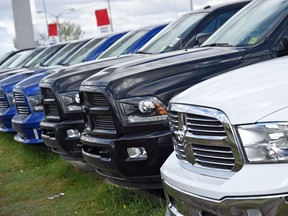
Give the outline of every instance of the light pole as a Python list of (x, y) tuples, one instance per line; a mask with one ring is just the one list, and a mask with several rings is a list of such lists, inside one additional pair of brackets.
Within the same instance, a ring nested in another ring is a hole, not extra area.
[(42, 0), (44, 12), (45, 13), (45, 17), (47, 32), (47, 37), (49, 37), (49, 30), (48, 23), (47, 14), (45, 2), (46, 1)]
[(60, 35), (59, 22), (60, 15), (61, 17), (62, 15), (71, 11), (71, 12), (76, 10), (75, 8), (71, 8), (63, 10), (63, 11), (56, 15), (47, 11), (46, 8), (44, 0), (42, 0), (44, 9), (44, 11), (38, 11), (38, 13), (45, 13), (45, 17), (47, 29), (47, 35), (49, 39), (49, 30), (48, 23), (47, 14), (48, 14), (53, 17), (55, 18), (58, 31), (58, 34), (60, 40)]
[(193, 0), (190, 0), (190, 6), (192, 12), (193, 10)]
[(112, 14), (110, 4), (110, 0), (108, 0), (108, 7), (110, 19), (111, 31), (112, 32), (113, 32), (113, 28), (112, 19)]

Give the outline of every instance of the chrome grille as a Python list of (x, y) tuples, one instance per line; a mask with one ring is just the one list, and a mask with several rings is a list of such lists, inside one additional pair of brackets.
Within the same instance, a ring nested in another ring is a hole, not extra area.
[(4, 112), (5, 111), (8, 109), (9, 105), (4, 91), (2, 90), (0, 90), (0, 111)]
[(224, 128), (221, 122), (218, 120), (214, 118), (198, 115), (191, 114), (187, 114), (186, 117), (187, 124), (188, 128), (188, 131), (195, 135), (210, 136), (226, 136), (226, 133)]
[(18, 114), (24, 116), (28, 116), (30, 113), (25, 97), (23, 94), (16, 92), (14, 92), (14, 98), (16, 107)]
[[(240, 157), (237, 146), (234, 140), (230, 126), (226, 117), (222, 112), (210, 109), (178, 104), (173, 104), (170, 109), (169, 116), (169, 123), (172, 134), (175, 152), (178, 158), (179, 159), (185, 162), (193, 165), (193, 167), (225, 170), (230, 171), (239, 169), (241, 162), (239, 160)], [(235, 160), (235, 154), (237, 158)]]
[(84, 99), (86, 103), (86, 105), (88, 101), (89, 107), (89, 111), (88, 118), (91, 130), (95, 132), (100, 132), (101, 129), (101, 133), (116, 134), (116, 130), (115, 123), (113, 119), (112, 113), (109, 102), (106, 97), (103, 93), (95, 93), (85, 92), (84, 95)]
[(206, 167), (224, 169), (232, 170), (235, 164), (235, 162), (231, 148), (227, 147), (217, 146), (202, 145), (192, 144), (192, 148), (193, 150), (196, 163), (204, 167)]

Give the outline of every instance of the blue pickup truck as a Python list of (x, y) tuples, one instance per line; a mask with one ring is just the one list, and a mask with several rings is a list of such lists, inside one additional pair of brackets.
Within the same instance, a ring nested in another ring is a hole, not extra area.
[[(43, 108), (41, 104), (39, 83), (41, 79), (59, 70), (50, 70), (43, 73), (34, 75), (18, 83), (13, 89), (15, 105), (16, 105), (17, 113), (12, 120), (12, 125), (17, 134), (13, 137), (17, 141), (28, 144), (35, 144), (43, 142), (41, 138), (40, 122), (44, 117)], [(100, 58), (108, 57), (135, 52), (163, 28), (167, 25), (165, 24), (161, 25), (151, 26), (131, 31), (112, 45), (112, 46), (105, 51)], [(81, 56), (82, 51), (63, 62), (63, 65), (68, 65), (92, 60), (98, 52), (90, 52), (86, 50), (86, 56), (83, 52)], [(76, 68), (77, 66), (71, 66)], [(92, 55), (88, 53), (93, 53)]]
[[(79, 53), (83, 49), (79, 47), (83, 47), (87, 53), (87, 58), (91, 59), (96, 58), (107, 48), (115, 42), (124, 35), (127, 33), (122, 31), (121, 33), (105, 35), (97, 37), (92, 40), (86, 40), (76, 41), (68, 43), (67, 42), (51, 46), (41, 52), (33, 58), (28, 62), (29, 68), (23, 68), (17, 69), (1, 74), (0, 75), (0, 131), (5, 132), (14, 132), (11, 122), (12, 117), (17, 113), (15, 105), (12, 91), (14, 86), (19, 82), (31, 76), (35, 75), (39, 76), (48, 75), (47, 71), (52, 70), (57, 71), (61, 69), (65, 63), (66, 59), (68, 59)], [(75, 61), (76, 63), (81, 62), (81, 58), (80, 60)]]

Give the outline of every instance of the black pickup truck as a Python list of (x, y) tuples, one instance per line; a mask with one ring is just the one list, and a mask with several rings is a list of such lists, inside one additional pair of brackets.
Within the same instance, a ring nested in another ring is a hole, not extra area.
[(160, 167), (172, 151), (172, 145), (169, 128), (167, 122), (167, 104), (172, 97), (193, 85), (214, 76), (239, 67), (282, 56), (287, 54), (288, 25), (288, 0), (254, 0), (226, 23), (199, 48), (163, 54), (114, 66), (106, 69), (85, 80), (80, 87), (80, 97), (83, 102), (83, 109), (89, 122), (81, 135), (81, 141), (84, 145), (82, 151), (85, 160), (110, 181), (123, 186), (141, 188), (161, 188)]
[[(82, 146), (80, 142), (80, 132), (84, 129), (85, 123), (85, 115), (81, 111), (81, 107), (79, 103), (78, 92), (82, 81), (101, 70), (119, 63), (126, 62), (133, 59), (142, 59), (154, 54), (163, 53), (191, 47), (197, 46), (206, 38), (214, 32), (225, 22), (240, 9), (250, 1), (242, 1), (233, 3), (219, 5), (211, 7), (209, 6), (204, 9), (194, 11), (183, 16), (166, 27), (145, 45), (138, 54), (125, 55), (113, 58), (103, 59), (64, 69), (60, 73), (46, 77), (41, 81), (40, 85), (43, 103), (45, 118), (40, 124), (42, 131), (42, 138), (44, 143), (63, 158), (69, 160), (83, 160), (82, 153)], [(69, 111), (68, 107), (72, 108)]]

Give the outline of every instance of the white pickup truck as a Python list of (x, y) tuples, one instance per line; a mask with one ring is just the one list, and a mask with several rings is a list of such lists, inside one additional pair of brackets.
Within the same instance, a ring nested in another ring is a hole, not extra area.
[(161, 173), (165, 194), (168, 202), (166, 215), (217, 216), (288, 216), (288, 56), (243, 68), (215, 77), (192, 87), (172, 99), (169, 106), (169, 122), (173, 137), (174, 151), (161, 168)]

